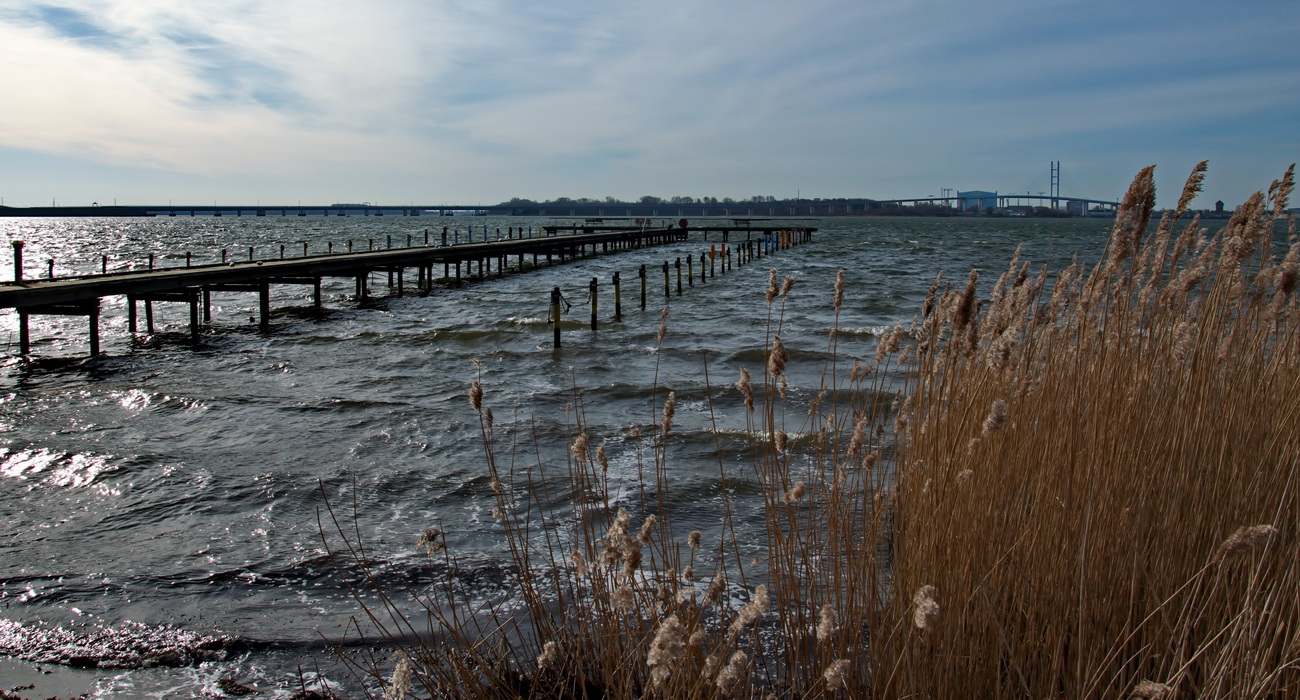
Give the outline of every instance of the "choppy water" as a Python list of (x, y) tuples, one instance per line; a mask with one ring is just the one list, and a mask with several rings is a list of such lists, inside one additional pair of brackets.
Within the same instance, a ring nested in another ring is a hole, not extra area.
[[(741, 400), (731, 387), (740, 365), (758, 370), (766, 330), (763, 297), (769, 266), (796, 277), (784, 332), (796, 396), (815, 392), (832, 317), (831, 293), (837, 269), (847, 272), (839, 348), (848, 361), (872, 355), (882, 330), (914, 316), (936, 272), (945, 270), (960, 284), (971, 267), (986, 270), (988, 287), (1023, 243), (1025, 259), (1061, 269), (1077, 251), (1087, 261), (1100, 254), (1111, 223), (1100, 220), (935, 219), (823, 219), (812, 242), (700, 283), (672, 297), (666, 349), (653, 352), (664, 296), (653, 271), (665, 261), (707, 248), (700, 240), (600, 257), (358, 307), (351, 280), (326, 280), (324, 315), (308, 314), (310, 288), (273, 287), (271, 331), (256, 329), (256, 295), (214, 294), (214, 322), (197, 350), (187, 344), (188, 310), (158, 304), (159, 333), (134, 345), (127, 335), (123, 298), (106, 299), (102, 332), (104, 357), (87, 361), (84, 319), (33, 317), (33, 365), (9, 359), (0, 374), (0, 616), (0, 648), (14, 653), (50, 627), (87, 633), (132, 623), (237, 639), (184, 666), (99, 671), (98, 697), (199, 693), (226, 677), (267, 690), (296, 691), (298, 667), (340, 683), (344, 673), (320, 645), (322, 636), (338, 639), (357, 608), (322, 548), (317, 521), (323, 494), (355, 514), (371, 556), (394, 582), (419, 581), (429, 563), (412, 547), (419, 531), (438, 523), (484, 587), (501, 578), (501, 552), (476, 419), (464, 395), (477, 359), (503, 441), (519, 436), (516, 464), (561, 458), (569, 443), (565, 406), (579, 387), (595, 443), (605, 442), (616, 481), (635, 482), (638, 444), (628, 429), (652, 423), (651, 396), (674, 389), (679, 399), (673, 450), (674, 503), (706, 504), (719, 499), (704, 375), (706, 361), (723, 448), (740, 458)], [(244, 257), (250, 245), (265, 255), (353, 244), (400, 245), (447, 220), (223, 217), (132, 220), (0, 220), (5, 239), (24, 239), (28, 274), (44, 273), (47, 258), (55, 258), (56, 274), (97, 271), (106, 253), (112, 267), (143, 266), (151, 251), (160, 265), (216, 260), (222, 247)], [(595, 275), (605, 284), (617, 270), (625, 281), (622, 323), (612, 322), (613, 301), (602, 298), (600, 331), (587, 330), (586, 282)], [(555, 284), (575, 303), (560, 350), (552, 349), (546, 302)], [(683, 529), (716, 527), (715, 510), (693, 506), (677, 519)], [(652, 272), (649, 308), (637, 309), (636, 268), (645, 263)], [(0, 314), (0, 338), (16, 354), (16, 314)], [(542, 219), (473, 219), (475, 227), (539, 226)], [(9, 279), (10, 246), (4, 245), (0, 276)]]

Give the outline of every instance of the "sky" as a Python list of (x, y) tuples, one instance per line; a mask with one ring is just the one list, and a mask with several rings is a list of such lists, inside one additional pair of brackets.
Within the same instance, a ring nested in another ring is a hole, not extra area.
[(6, 205), (273, 203), (488, 204), (510, 199), (771, 196), (899, 198), (939, 195), (943, 189), (1033, 193), (1049, 191), (1049, 162), (1061, 161), (1062, 195), (1118, 200), (1139, 168), (1155, 163), (1159, 204), (1171, 207), (1196, 162), (1210, 161), (1198, 207), (1236, 206), (1300, 158), (1300, 3), (1295, 0), (887, 0), (544, 0), (48, 0), (0, 0), (0, 197)]

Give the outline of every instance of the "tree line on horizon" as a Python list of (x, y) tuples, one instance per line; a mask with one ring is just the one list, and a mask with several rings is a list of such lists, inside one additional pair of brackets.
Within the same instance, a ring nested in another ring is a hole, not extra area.
[(729, 197), (720, 198), (708, 196), (704, 197), (682, 196), (662, 197), (651, 195), (645, 195), (633, 201), (623, 200), (610, 196), (601, 199), (584, 197), (575, 198), (559, 197), (548, 200), (537, 200), (515, 197), (501, 203), (501, 206), (538, 206), (551, 205), (556, 206), (579, 205), (631, 206), (680, 205), (776, 204), (790, 204), (816, 202), (821, 203), (871, 203), (877, 201), (869, 198), (792, 198), (780, 199), (771, 195), (755, 195), (745, 199), (736, 199)]

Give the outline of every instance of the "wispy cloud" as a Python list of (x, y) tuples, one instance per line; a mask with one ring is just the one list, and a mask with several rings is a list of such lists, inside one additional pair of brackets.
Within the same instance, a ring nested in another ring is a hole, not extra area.
[[(261, 189), (288, 182), (306, 190), (391, 187), (395, 199), (584, 196), (659, 194), (791, 194), (909, 196), (946, 186), (1012, 189), (1052, 158), (1076, 167), (1074, 179), (1100, 197), (1122, 190), (1135, 162), (1186, 162), (1221, 157), (1270, 169), (1295, 156), (1294, 115), (1300, 105), (1300, 64), (1290, 46), (1300, 15), (1293, 1), (1256, 0), (1232, 7), (1204, 0), (1151, 3), (1011, 0), (990, 6), (950, 0), (872, 4), (847, 0), (618, 3), (572, 0), (538, 4), (485, 0), (381, 0), (365, 5), (299, 0), (67, 0), (61, 3), (19, 4), (0, 13), (0, 93), (19, 109), (0, 110), (0, 147), (193, 177), (195, 187), (244, 180)], [(1222, 196), (1231, 197), (1259, 185), (1251, 181)], [(1270, 143), (1241, 150), (1250, 136)], [(145, 199), (156, 185), (138, 180)]]

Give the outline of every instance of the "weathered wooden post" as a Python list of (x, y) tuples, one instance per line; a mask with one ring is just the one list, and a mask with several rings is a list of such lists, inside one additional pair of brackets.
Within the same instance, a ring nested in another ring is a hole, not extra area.
[(305, 240), (303, 243), (303, 257), (307, 257), (308, 255), (308, 247), (309, 243)]
[(712, 278), (716, 276), (716, 271), (715, 273), (716, 265), (715, 261), (716, 259), (716, 245), (711, 243), (709, 251), (709, 277)]
[(551, 318), (553, 325), (553, 348), (561, 348), (561, 343), (560, 331), (561, 295), (560, 288), (556, 285), (551, 292)]
[[(108, 255), (101, 255), (101, 274), (107, 274)], [(188, 259), (189, 253), (187, 253), (187, 261)]]
[(646, 310), (647, 281), (647, 273), (646, 266), (642, 264), (639, 271), (640, 283), (640, 306), (641, 310)]
[(154, 254), (151, 252), (148, 256), (148, 268), (151, 272), (154, 268)]
[(662, 267), (663, 271), (664, 290), (666, 299), (670, 298), (671, 294), (669, 272), (669, 263), (665, 260)]
[(615, 321), (621, 321), (621, 300), (620, 273), (616, 271), (613, 274), (613, 284), (615, 311)]
[(198, 344), (200, 339), (199, 324), (199, 293), (189, 290), (186, 292), (189, 296), (191, 341), (196, 345)]
[(30, 355), (30, 341), (29, 314), (21, 308), (18, 309), (19, 319), (19, 339), (20, 355), (26, 357)]
[(23, 241), (16, 240), (12, 241), (14, 261), (14, 282), (21, 282), (23, 278), (23, 249), (25, 244)]
[(248, 250), (248, 261), (253, 263), (254, 257), (254, 247), (250, 246)]
[(706, 276), (705, 253), (701, 251), (699, 258), (701, 269), (701, 273), (700, 280), (702, 284), (706, 284)]
[(589, 292), (591, 320), (591, 330), (594, 331), (598, 330), (598, 305), (597, 298), (598, 280), (594, 276), (589, 283)]
[(686, 256), (687, 268), (687, 276), (688, 285), (692, 287), (694, 286), (693, 266), (693, 256), (689, 254)]
[(682, 267), (681, 258), (677, 257), (675, 261), (676, 277), (676, 287), (677, 295), (681, 296), (683, 292), (682, 279)]
[(221, 251), (221, 264), (227, 264), (227, 250), (223, 248)]
[(54, 278), (54, 268), (55, 262), (52, 258), (48, 260), (48, 278), (53, 281)]
[(269, 299), (269, 282), (261, 281), (259, 288), (259, 314), (260, 318), (259, 325), (261, 330), (265, 331), (269, 329), (270, 306)]
[(191, 267), (192, 256), (191, 252), (187, 251), (186, 254), (186, 268)]
[(99, 330), (100, 300), (96, 298), (91, 301), (88, 311), (89, 339), (90, 353), (91, 358), (96, 357), (100, 354), (100, 335)]

